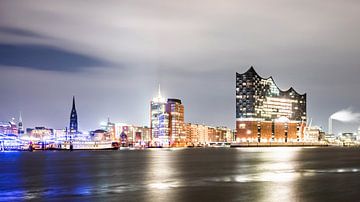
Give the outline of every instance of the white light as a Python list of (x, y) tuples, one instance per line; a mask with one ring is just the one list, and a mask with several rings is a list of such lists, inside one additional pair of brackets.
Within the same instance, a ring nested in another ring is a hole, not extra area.
[(291, 121), (286, 117), (282, 116), (277, 119), (276, 120), (277, 122), (286, 123)]

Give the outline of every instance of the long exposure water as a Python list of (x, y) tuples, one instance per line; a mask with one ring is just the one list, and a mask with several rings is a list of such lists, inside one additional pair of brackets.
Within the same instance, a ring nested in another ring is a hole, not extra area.
[(360, 201), (360, 148), (190, 148), (188, 149), (155, 149), (139, 150), (51, 152), (53, 151), (37, 152), (0, 152), (0, 201), (46, 200), (57, 201), (211, 201)]

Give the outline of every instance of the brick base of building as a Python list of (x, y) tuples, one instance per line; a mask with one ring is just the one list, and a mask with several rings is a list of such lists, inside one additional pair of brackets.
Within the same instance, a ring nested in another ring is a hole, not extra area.
[(306, 125), (305, 123), (292, 121), (288, 122), (263, 121), (262, 121), (236, 121), (236, 142), (277, 142), (281, 143), (292, 142), (301, 142), (304, 137), (304, 129)]

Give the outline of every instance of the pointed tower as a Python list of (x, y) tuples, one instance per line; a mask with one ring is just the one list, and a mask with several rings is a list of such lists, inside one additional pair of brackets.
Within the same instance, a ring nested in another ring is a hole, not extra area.
[(22, 118), (22, 114), (21, 111), (19, 115), (18, 128), (18, 133), (19, 135), (24, 134), (24, 131)]
[(78, 131), (78, 127), (77, 114), (75, 104), (75, 98), (73, 95), (73, 101), (71, 113), (70, 117), (70, 121), (69, 132), (73, 134), (73, 133), (77, 133)]
[(158, 90), (158, 97), (162, 97), (161, 94), (161, 87), (159, 83)]
[(159, 83), (158, 89), (158, 93), (157, 97), (154, 97), (152, 101), (152, 102), (159, 103), (166, 103), (166, 100), (163, 96), (162, 98), (161, 92), (161, 88)]
[(166, 100), (163, 96), (162, 98), (161, 92), (160, 85), (159, 85), (157, 97), (153, 98), (150, 104), (150, 118), (151, 136), (152, 144), (158, 146), (163, 146), (163, 144), (167, 144), (168, 146), (168, 130), (164, 130), (162, 131), (166, 134), (161, 134), (161, 129), (162, 125), (160, 124), (167, 125), (163, 123), (165, 122), (168, 123), (168, 115), (166, 112)]

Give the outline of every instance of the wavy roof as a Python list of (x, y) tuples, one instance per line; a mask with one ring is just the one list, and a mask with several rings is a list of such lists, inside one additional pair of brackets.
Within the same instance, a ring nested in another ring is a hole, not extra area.
[(297, 94), (297, 95), (304, 96), (307, 94), (305, 93), (301, 94), (296, 91), (293, 87), (291, 87), (287, 90), (284, 90), (280, 89), (274, 80), (272, 76), (271, 76), (267, 78), (265, 78), (259, 75), (255, 70), (253, 66), (251, 66), (245, 73), (241, 74), (237, 72), (236, 73), (240, 75), (249, 74), (251, 72), (258, 76), (259, 77), (264, 80), (268, 80), (271, 79), (274, 84), (278, 89), (280, 92), (285, 93), (293, 92)]

